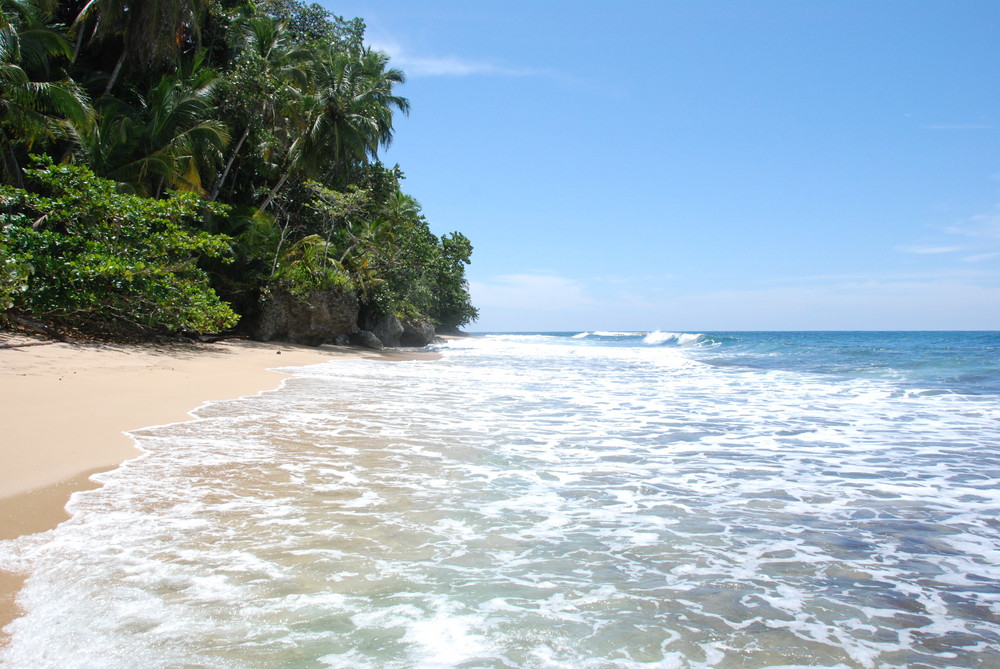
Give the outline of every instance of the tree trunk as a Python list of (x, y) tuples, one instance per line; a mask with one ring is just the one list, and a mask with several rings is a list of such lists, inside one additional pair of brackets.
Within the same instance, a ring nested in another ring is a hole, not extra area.
[(270, 192), (264, 202), (262, 203), (257, 211), (258, 215), (260, 213), (269, 206), (277, 194), (284, 185), (288, 178), (289, 174), (287, 171)]
[(24, 188), (24, 180), (22, 171), (14, 151), (13, 145), (9, 142), (4, 142), (6, 150), (4, 153), (4, 162), (7, 164), (5, 168), (12, 180), (14, 185), (18, 188)]
[(117, 80), (126, 58), (126, 50), (123, 49), (120, 57), (112, 73), (108, 83), (104, 91), (103, 95), (109, 95)]
[(86, 21), (85, 21), (79, 25), (78, 29), (76, 42), (75, 44), (72, 62), (76, 62), (81, 50), (83, 41), (84, 31)]
[(269, 278), (269, 281), (274, 278), (280, 258), (281, 250), (286, 238), (289, 223), (287, 219), (286, 220), (285, 225), (280, 227), (281, 231), (278, 244), (275, 253)]
[(208, 197), (209, 201), (214, 201), (216, 200), (238, 154), (250, 131), (249, 125), (245, 130), (233, 149), (223, 171), (217, 179)]
[(60, 332), (42, 323), (14, 314), (7, 313), (6, 319), (24, 328), (35, 332), (39, 332), (61, 342), (69, 342), (68, 338)]
[(14, 343), (5, 342), (0, 344), (0, 348), (5, 349), (19, 348), (36, 346), (49, 345), (58, 343), (54, 341), (47, 341), (45, 342), (36, 342)]

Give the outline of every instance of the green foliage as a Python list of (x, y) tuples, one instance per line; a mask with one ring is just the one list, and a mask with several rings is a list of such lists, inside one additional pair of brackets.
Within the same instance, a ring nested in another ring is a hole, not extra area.
[(258, 10), (287, 23), (290, 30), (297, 40), (306, 43), (324, 42), (333, 44), (338, 48), (345, 51), (359, 51), (362, 47), (365, 25), (362, 19), (358, 18), (347, 20), (328, 11), (316, 3), (307, 4), (299, 0), (259, 0), (257, 4)]
[(371, 277), (369, 270), (371, 252), (377, 230), (363, 214), (370, 201), (370, 193), (353, 185), (347, 192), (340, 192), (323, 186), (315, 182), (307, 182), (306, 187), (317, 196), (308, 205), (315, 214), (313, 227), (321, 234), (324, 244), (323, 261), (332, 258), (353, 275), (355, 284), (365, 293)]
[(24, 256), (14, 255), (6, 241), (8, 234), (6, 225), (0, 228), (0, 312), (7, 311), (13, 307), (17, 298), (28, 289), (28, 281), (32, 268)]
[(115, 88), (122, 68), (128, 73), (140, 78), (149, 71), (158, 74), (168, 67), (184, 49), (197, 42), (202, 18), (208, 4), (207, 0), (90, 0), (82, 6), (73, 23), (78, 39), (96, 51), (117, 51), (117, 59), (105, 88), (105, 95)]
[(471, 262), (472, 246), (470, 241), (458, 231), (440, 238), (440, 255), (433, 269), (434, 282), (436, 287), (433, 314), (436, 321), (446, 328), (457, 328), (477, 320), (478, 310), (471, 304), (468, 286), (464, 273), (464, 267)]
[(336, 287), (353, 288), (353, 284), (340, 262), (331, 257), (330, 244), (317, 235), (310, 235), (297, 241), (284, 253), (279, 258), (272, 279), (274, 285), (282, 286), (294, 295), (301, 295), (314, 290), (322, 290)]
[(143, 195), (160, 196), (165, 189), (187, 190), (201, 194), (205, 191), (203, 183), (211, 179), (229, 140), (228, 130), (222, 122), (212, 118), (218, 76), (210, 69), (202, 67), (201, 57), (193, 61), (191, 70), (164, 75), (144, 93), (136, 95), (132, 106), (114, 98), (104, 98), (100, 105), (100, 123), (81, 142), (87, 162), (101, 176), (117, 181), (131, 191)]
[(426, 316), (443, 329), (453, 329), (474, 321), (479, 313), (471, 304), (464, 272), (465, 267), (470, 261), (472, 246), (467, 238), (459, 233), (437, 237), (431, 232), (416, 200), (398, 191), (385, 202), (381, 214), (384, 220), (382, 227), (391, 230), (391, 236), (382, 237), (390, 243), (378, 252), (380, 276), (385, 278), (385, 288), (377, 295), (376, 310), (392, 310), (402, 317)]
[[(344, 19), (307, 0), (0, 0), (0, 181), (11, 185), (0, 190), (0, 312), (12, 309), (55, 324), (116, 336), (183, 330), (210, 331), (232, 327), (240, 314), (252, 314), (273, 287), (297, 294), (332, 288), (353, 290), (369, 312), (429, 318), (442, 327), (455, 327), (475, 319), (464, 276), (472, 246), (460, 233), (438, 237), (431, 232), (417, 201), (401, 192), (402, 170), (381, 165), (377, 153), (393, 140), (395, 115), (409, 112), (409, 101), (397, 93), (405, 78), (385, 54), (365, 47), (362, 19)], [(30, 154), (49, 156), (33, 170), (23, 170)]]
[(89, 128), (92, 119), (88, 99), (72, 80), (64, 77), (55, 80), (52, 64), (70, 56), (71, 50), (68, 42), (60, 32), (45, 25), (45, 20), (50, 18), (43, 8), (25, 0), (9, 0), (0, 5), (0, 176), (5, 183), (21, 184), (21, 163), (29, 150), (40, 150)]
[[(95, 177), (90, 170), (76, 166), (53, 166), (50, 161), (27, 172), (37, 193), (7, 186), (0, 188), (0, 202), (5, 217), (0, 244), (7, 249), (5, 267), (11, 264), (3, 291), (15, 309), (67, 326), (109, 335), (130, 336), (169, 331), (212, 332), (234, 327), (239, 317), (209, 287), (206, 273), (196, 264), (200, 257), (223, 258), (229, 251), (229, 238), (196, 230), (193, 226), (206, 204), (188, 193), (176, 193), (162, 201), (118, 193), (112, 182)], [(25, 269), (30, 267), (26, 285), (16, 283), (25, 278)], [(214, 204), (215, 213), (222, 214), (222, 207)]]

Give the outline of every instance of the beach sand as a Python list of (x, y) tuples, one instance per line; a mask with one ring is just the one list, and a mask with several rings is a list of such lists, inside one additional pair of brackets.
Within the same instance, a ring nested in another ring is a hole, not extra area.
[[(189, 413), (208, 401), (236, 398), (279, 387), (284, 376), (269, 369), (312, 364), (349, 357), (377, 357), (385, 359), (410, 359), (428, 354), (387, 350), (383, 352), (337, 346), (312, 347), (231, 340), (213, 344), (129, 345), (94, 343), (54, 343), (0, 331), (0, 540), (51, 529), (68, 517), (64, 508), (71, 492), (95, 487), (89, 476), (110, 469), (139, 454), (126, 431), (192, 419)], [(0, 629), (18, 614), (14, 599), (24, 577), (0, 571)]]

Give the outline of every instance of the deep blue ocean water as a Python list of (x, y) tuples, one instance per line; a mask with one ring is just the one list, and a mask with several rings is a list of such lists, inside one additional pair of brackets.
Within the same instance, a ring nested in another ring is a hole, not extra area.
[(1000, 394), (1000, 332), (849, 332), (714, 332), (697, 334), (662, 332), (597, 332), (532, 333), (549, 338), (554, 345), (577, 344), (617, 347), (655, 346), (687, 349), (692, 357), (712, 365), (833, 375), (848, 378), (884, 379), (913, 387), (931, 388), (951, 392), (981, 394)]
[(684, 667), (991, 668), (1000, 666), (1000, 333), (769, 333), (575, 332), (486, 335), (435, 345), (441, 359), (400, 362), (352, 359), (296, 369), (280, 390), (199, 408), (197, 421), (136, 432), (145, 455), (102, 477), (103, 488), (73, 495), (72, 519), (51, 532), (0, 544), (0, 566), (32, 574), (19, 599), (28, 613), (7, 627), (13, 641), (0, 657), (10, 667)]

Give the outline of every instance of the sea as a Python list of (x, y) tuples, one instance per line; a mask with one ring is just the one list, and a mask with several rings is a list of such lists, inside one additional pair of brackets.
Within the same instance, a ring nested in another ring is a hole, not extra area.
[(103, 487), (72, 495), (69, 519), (54, 530), (0, 544), (0, 567), (30, 574), (19, 600), (27, 613), (9, 625), (0, 663), (10, 668), (649, 668), (1000, 668), (1000, 332), (682, 332), (486, 333), (432, 345), (439, 358), (402, 361), (350, 359), (297, 368), (278, 390), (198, 408), (196, 420), (133, 433), (144, 454), (99, 477)]

